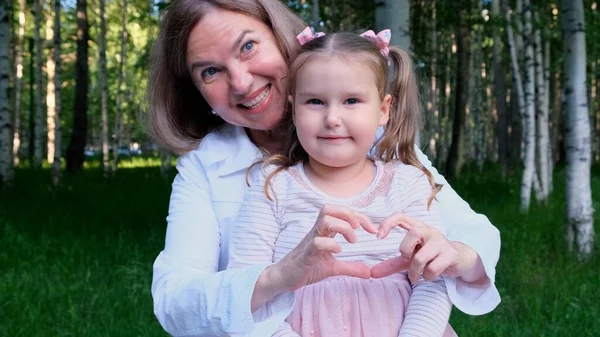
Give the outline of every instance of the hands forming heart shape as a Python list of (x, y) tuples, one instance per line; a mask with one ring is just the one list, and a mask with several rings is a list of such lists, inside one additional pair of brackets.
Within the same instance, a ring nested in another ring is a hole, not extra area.
[[(313, 228), (298, 245), (298, 246), (270, 268), (278, 284), (289, 290), (295, 290), (332, 276), (344, 275), (368, 279), (385, 277), (406, 270), (411, 281), (416, 282), (420, 276), (427, 280), (432, 280), (441, 275), (463, 277), (467, 282), (480, 283), (482, 274), (486, 279), (481, 260), (473, 249), (461, 243), (449, 241), (441, 232), (425, 223), (400, 213), (395, 213), (383, 220), (377, 229), (368, 217), (343, 206), (326, 205), (322, 208)], [(350, 244), (357, 241), (355, 230), (360, 227), (379, 238), (385, 238), (393, 228), (398, 226), (406, 230), (407, 234), (399, 246), (400, 256), (389, 259), (370, 267), (359, 261), (339, 261), (332, 255), (341, 252), (341, 247), (334, 237), (340, 233)]]

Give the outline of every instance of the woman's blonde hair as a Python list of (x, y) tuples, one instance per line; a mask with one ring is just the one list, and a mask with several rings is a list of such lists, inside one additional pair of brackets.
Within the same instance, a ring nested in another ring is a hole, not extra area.
[(266, 24), (273, 32), (284, 60), (288, 63), (298, 46), (296, 35), (305, 25), (299, 17), (278, 0), (175, 0), (167, 9), (158, 38), (153, 49), (147, 93), (148, 104), (147, 125), (148, 133), (163, 147), (175, 153), (183, 153), (193, 150), (204, 136), (225, 123), (220, 117), (211, 114), (211, 108), (195, 86), (187, 68), (186, 55), (189, 34), (198, 22), (211, 10), (218, 9), (242, 13), (250, 16)]
[[(419, 162), (415, 150), (415, 137), (421, 122), (421, 113), (417, 83), (413, 68), (411, 57), (402, 49), (395, 47), (389, 47), (389, 59), (391, 63), (388, 67), (388, 59), (382, 55), (379, 48), (369, 40), (353, 33), (336, 33), (311, 40), (303, 45), (292, 60), (288, 77), (288, 93), (293, 97), (295, 93), (296, 77), (299, 70), (316, 55), (336, 56), (358, 61), (371, 67), (376, 76), (376, 83), (381, 100), (389, 93), (392, 97), (389, 113), (389, 119), (382, 136), (375, 144), (375, 158), (387, 162), (394, 160), (417, 167), (427, 175), (433, 190), (428, 202), (428, 207), (442, 186), (436, 184), (431, 173)], [(308, 160), (308, 155), (299, 142), (293, 120), (293, 107), (286, 114), (282, 122), (284, 127), (288, 127), (283, 153), (269, 156), (262, 161), (263, 164), (278, 166), (267, 178), (265, 186), (265, 193), (269, 199), (268, 189), (271, 179), (278, 173), (294, 165)], [(389, 71), (390, 66), (393, 70)]]

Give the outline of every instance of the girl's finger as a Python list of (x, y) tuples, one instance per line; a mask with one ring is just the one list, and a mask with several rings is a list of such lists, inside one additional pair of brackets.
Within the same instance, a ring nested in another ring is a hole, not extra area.
[(425, 245), (415, 254), (411, 260), (411, 264), (407, 271), (409, 279), (414, 283), (416, 283), (421, 275), (428, 264), (436, 258), (439, 254), (439, 249), (431, 245)]
[(360, 226), (360, 222), (353, 211), (349, 207), (337, 205), (324, 205), (321, 210), (319, 215), (319, 219), (327, 215), (343, 220), (344, 220), (350, 224), (352, 228), (356, 229)]
[(371, 278), (379, 278), (386, 277), (393, 274), (401, 272), (408, 269), (410, 265), (411, 261), (403, 257), (395, 257), (379, 263), (375, 265), (371, 268)]
[(418, 220), (412, 218), (402, 213), (398, 212), (391, 215), (386, 218), (380, 223), (377, 235), (378, 238), (383, 238), (387, 236), (392, 229), (399, 226), (409, 232), (413, 227), (418, 227), (427, 226), (426, 224)]
[(360, 224), (363, 228), (363, 229), (369, 233), (374, 234), (378, 231), (377, 230), (372, 222), (367, 216), (363, 214), (358, 212), (354, 212), (355, 217), (359, 220)]
[(362, 278), (367, 279), (371, 277), (371, 271), (369, 267), (365, 264), (361, 262), (355, 261), (343, 261), (335, 260), (333, 264), (333, 276), (342, 275)]
[(345, 240), (349, 242), (349, 243), (353, 243), (357, 241), (356, 235), (353, 229), (349, 223), (344, 220), (334, 217), (327, 215), (325, 215), (315, 226), (319, 233), (325, 237), (334, 237), (338, 233), (344, 236)]
[(401, 255), (407, 259), (411, 259), (418, 249), (418, 247), (423, 245), (425, 242), (425, 235), (420, 231), (414, 229), (407, 233), (407, 234), (404, 238), (400, 244), (399, 250)]

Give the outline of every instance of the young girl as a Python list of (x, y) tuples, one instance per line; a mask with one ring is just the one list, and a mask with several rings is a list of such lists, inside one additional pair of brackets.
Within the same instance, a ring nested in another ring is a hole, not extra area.
[[(423, 221), (444, 233), (434, 198), (440, 187), (435, 185), (431, 174), (419, 163), (414, 152), (414, 138), (419, 122), (418, 92), (410, 58), (404, 51), (394, 47), (388, 48), (389, 30), (376, 35), (371, 31), (361, 35), (346, 33), (313, 36), (308, 29), (297, 37), (303, 46), (291, 64), (288, 82), (292, 110), (284, 123), (291, 126), (288, 139), (284, 145), (287, 156), (273, 156), (266, 159), (262, 169), (257, 166), (248, 173), (257, 179), (246, 195), (231, 234), (229, 267), (239, 267), (253, 264), (278, 261), (302, 240), (309, 231), (315, 230), (321, 238), (314, 243), (328, 247), (329, 254), (342, 261), (358, 261), (370, 266), (398, 256), (398, 247), (406, 232), (398, 226), (381, 239), (374, 226), (396, 212)], [(296, 304), (294, 310), (274, 336), (430, 336), (455, 335), (447, 325), (452, 305), (448, 297), (444, 281), (440, 278), (430, 281), (421, 278), (412, 283), (404, 272), (380, 279), (365, 279), (349, 277), (334, 277), (302, 288), (296, 292)], [(344, 217), (331, 216), (340, 208), (349, 208), (363, 219), (362, 228), (353, 224), (351, 231)], [(313, 226), (326, 208), (328, 226)], [(373, 158), (369, 156), (380, 126), (385, 126), (383, 134), (375, 145)], [(387, 88), (389, 66), (393, 71)]]

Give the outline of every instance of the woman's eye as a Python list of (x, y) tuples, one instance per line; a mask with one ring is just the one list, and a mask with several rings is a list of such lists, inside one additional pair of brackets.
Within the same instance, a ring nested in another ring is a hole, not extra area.
[(217, 74), (217, 69), (213, 67), (211, 67), (204, 70), (203, 70), (201, 74), (202, 78), (209, 78)]
[(354, 98), (351, 98), (347, 100), (346, 103), (349, 104), (355, 104), (359, 103), (359, 100)]
[(244, 52), (248, 52), (254, 49), (254, 42), (252, 41), (250, 41), (243, 45), (242, 50)]
[(308, 104), (315, 105), (320, 105), (324, 103), (321, 100), (317, 99), (311, 99), (307, 101)]

